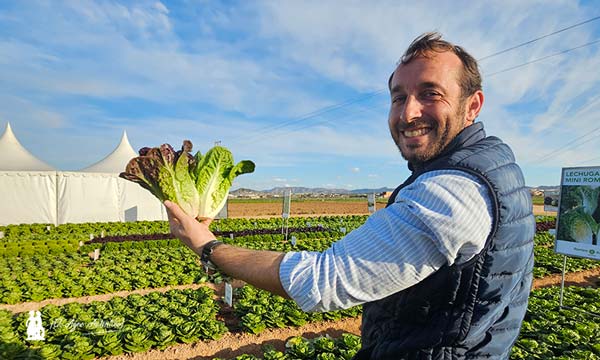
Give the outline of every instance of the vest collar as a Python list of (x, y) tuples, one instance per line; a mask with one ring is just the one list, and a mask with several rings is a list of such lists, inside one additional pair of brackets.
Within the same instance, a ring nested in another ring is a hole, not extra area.
[(442, 151), (438, 156), (424, 163), (417, 165), (409, 162), (408, 167), (411, 172), (419, 171), (427, 167), (430, 163), (455, 151), (463, 147), (468, 146), (486, 137), (483, 123), (479, 122), (476, 122), (463, 129)]

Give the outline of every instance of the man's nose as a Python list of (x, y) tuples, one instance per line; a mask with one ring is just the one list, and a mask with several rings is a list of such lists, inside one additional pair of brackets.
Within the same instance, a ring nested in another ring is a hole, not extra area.
[(402, 122), (410, 123), (417, 119), (421, 117), (422, 104), (416, 98), (412, 96), (408, 96), (404, 103), (400, 114)]

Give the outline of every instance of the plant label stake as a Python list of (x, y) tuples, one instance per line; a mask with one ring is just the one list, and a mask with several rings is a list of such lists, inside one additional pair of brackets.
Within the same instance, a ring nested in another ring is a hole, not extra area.
[(89, 240), (93, 240), (94, 238), (94, 234), (90, 233), (89, 236)]
[(104, 238), (105, 237), (105, 233), (103, 229), (101, 232), (101, 238)]
[(374, 192), (370, 194), (369, 193), (367, 197), (368, 203), (368, 210), (370, 214), (374, 213), (376, 209), (375, 196)]
[(99, 259), (100, 255), (100, 249), (98, 248), (94, 250), (94, 255), (92, 256), (94, 256), (93, 260), (96, 261)]
[(291, 238), (291, 242), (292, 246), (294, 246), (295, 248), (297, 241), (296, 236), (292, 236)]
[(5, 234), (4, 231), (0, 231), (0, 238), (4, 238)]
[(47, 231), (51, 231), (51, 226), (49, 225), (47, 225), (46, 228)]
[(287, 242), (289, 228), (288, 219), (290, 214), (291, 200), (291, 191), (290, 189), (286, 189), (284, 193), (283, 203), (282, 216), (283, 220), (282, 229), (282, 234), (284, 234), (284, 240), (286, 240)]
[(82, 247), (84, 245), (83, 241), (80, 240), (79, 243), (79, 247)]
[(225, 303), (230, 306), (232, 306), (232, 285), (228, 282), (226, 282), (225, 285)]
[(344, 234), (346, 234), (346, 228), (345, 227), (341, 227), (340, 229), (340, 233), (341, 232)]
[(233, 240), (234, 236), (234, 234), (232, 233), (230, 233), (230, 239)]

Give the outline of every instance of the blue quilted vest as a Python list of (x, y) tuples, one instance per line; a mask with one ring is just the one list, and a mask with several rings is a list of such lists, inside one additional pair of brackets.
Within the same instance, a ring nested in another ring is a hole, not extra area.
[(422, 282), (386, 298), (363, 305), (362, 348), (354, 359), (507, 359), (519, 333), (521, 324), (525, 314), (532, 282), (533, 254), (533, 238), (535, 231), (535, 221), (532, 211), (531, 196), (525, 186), (523, 174), (515, 163), (514, 156), (509, 147), (496, 137), (486, 137), (482, 123), (475, 123), (462, 131), (437, 158), (416, 169), (410, 167), (413, 173), (393, 194), (388, 205), (392, 203), (399, 190), (411, 183), (425, 172), (443, 169), (458, 169), (476, 176), (487, 186), (492, 197), (493, 211), (492, 229), (483, 250), (471, 260), (459, 265), (445, 266)]

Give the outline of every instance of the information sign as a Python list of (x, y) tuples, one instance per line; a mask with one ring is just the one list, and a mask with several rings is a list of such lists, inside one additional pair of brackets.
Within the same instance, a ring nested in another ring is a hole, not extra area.
[(598, 231), (600, 227), (600, 167), (579, 167), (575, 168), (563, 168), (562, 172), (557, 222), (555, 251), (562, 254), (600, 260), (600, 242), (598, 238)]

